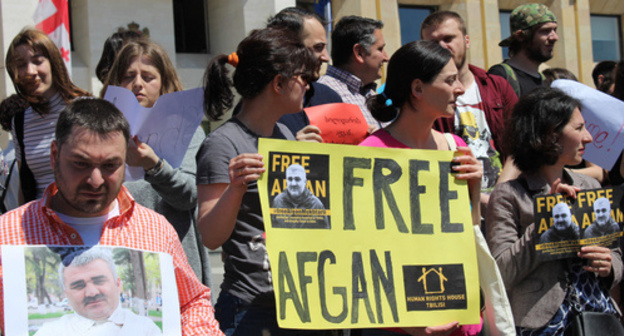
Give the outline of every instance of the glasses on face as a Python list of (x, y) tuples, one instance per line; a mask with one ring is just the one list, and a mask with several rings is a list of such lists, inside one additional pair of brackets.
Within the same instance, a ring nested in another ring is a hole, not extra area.
[(601, 208), (603, 209), (597, 209), (595, 210), (596, 214), (602, 214), (600, 213), (604, 214), (607, 213), (607, 209), (605, 208)]
[(302, 178), (300, 177), (289, 177), (288, 176), (287, 181), (291, 182), (293, 181), (297, 182), (301, 182)]

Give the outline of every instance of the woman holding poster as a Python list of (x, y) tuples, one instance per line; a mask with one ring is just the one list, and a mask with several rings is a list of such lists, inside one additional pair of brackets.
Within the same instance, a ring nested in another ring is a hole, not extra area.
[[(480, 185), (483, 172), (482, 166), (459, 136), (444, 134), (432, 129), (435, 120), (444, 117), (453, 117), (455, 113), (455, 103), (458, 96), (464, 94), (464, 87), (458, 79), (458, 71), (449, 51), (435, 42), (427, 41), (416, 41), (404, 45), (392, 56), (388, 64), (388, 74), (384, 93), (369, 98), (368, 106), (375, 118), (381, 122), (393, 121), (390, 125), (372, 134), (361, 143), (362, 146), (440, 150), (448, 150), (455, 149), (459, 155), (454, 157), (453, 171), (457, 173), (454, 178), (467, 180), (473, 206), (473, 223), (478, 226), (480, 222), (479, 205)], [(404, 328), (404, 332), (414, 335), (477, 335), (481, 329), (481, 325), (459, 326), (457, 322), (452, 322), (442, 326), (422, 328)], [(375, 330), (364, 330), (362, 335), (378, 335), (383, 331)], [(396, 334), (387, 330), (384, 334)]]
[[(138, 203), (163, 215), (173, 226), (181, 240), (186, 256), (196, 275), (205, 285), (209, 285), (210, 268), (207, 251), (199, 242), (195, 219), (195, 210), (197, 202), (197, 189), (195, 183), (196, 164), (195, 156), (205, 136), (202, 127), (197, 127), (179, 168), (174, 168), (165, 160), (159, 157), (150, 146), (134, 136), (128, 149), (127, 165), (135, 167), (141, 167), (145, 170), (144, 179), (123, 183)], [(161, 95), (183, 90), (182, 86), (174, 67), (164, 49), (146, 38), (128, 42), (120, 51), (107, 74), (101, 94), (103, 97), (109, 85), (121, 86), (133, 92), (142, 107), (152, 108)]]
[(621, 250), (595, 246), (583, 246), (575, 258), (545, 260), (536, 252), (536, 245), (539, 241), (538, 229), (535, 224), (533, 196), (558, 193), (566, 194), (573, 199), (581, 189), (599, 188), (600, 184), (593, 178), (564, 169), (566, 165), (572, 166), (581, 163), (586, 144), (593, 142), (580, 111), (581, 103), (557, 89), (541, 89), (522, 97), (515, 107), (508, 125), (508, 152), (514, 157), (516, 165), (522, 173), (517, 179), (497, 185), (492, 194), (486, 218), (488, 243), (500, 269), (508, 292), (518, 335), (562, 335), (574, 324), (574, 319), (582, 312), (597, 312), (618, 315), (617, 311), (609, 297), (609, 289), (620, 281), (622, 274)]
[(14, 85), (15, 90), (21, 98), (27, 101), (30, 107), (22, 113), (17, 113), (12, 120), (12, 132), (15, 148), (15, 156), (19, 166), (20, 176), (20, 205), (43, 196), (44, 189), (54, 180), (53, 170), (50, 164), (50, 146), (53, 139), (57, 120), (60, 113), (68, 103), (80, 96), (86, 96), (90, 94), (72, 83), (61, 54), (51, 39), (44, 33), (38, 30), (28, 28), (21, 31), (11, 42), (7, 51), (6, 62), (6, 69)]
[[(288, 335), (291, 331), (278, 328), (274, 295), (268, 258), (265, 246), (265, 234), (256, 179), (265, 171), (263, 159), (258, 153), (258, 139), (262, 137), (294, 140), (294, 136), (285, 125), (276, 122), (284, 115), (301, 111), (305, 92), (317, 66), (317, 59), (300, 41), (298, 36), (286, 30), (263, 29), (254, 31), (239, 44), (236, 54), (220, 55), (213, 59), (206, 70), (204, 99), (207, 116), (212, 119), (219, 119), (232, 104), (233, 99), (232, 84), (226, 67), (230, 64), (236, 67), (233, 79), (233, 85), (242, 97), (242, 106), (239, 113), (208, 135), (197, 156), (198, 166), (197, 176), (199, 211), (198, 221), (204, 244), (212, 250), (222, 246), (225, 271), (221, 292), (215, 307), (215, 316), (226, 335)], [(291, 333), (300, 335), (306, 332), (299, 330)], [(317, 330), (308, 333), (318, 335)]]

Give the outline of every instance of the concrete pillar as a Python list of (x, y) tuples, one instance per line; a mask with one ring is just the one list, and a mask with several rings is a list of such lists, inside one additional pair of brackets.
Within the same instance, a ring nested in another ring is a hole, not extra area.
[(174, 64), (176, 64), (173, 5), (172, 0), (110, 0), (106, 1), (92, 0), (71, 0), (73, 33), (76, 58), (80, 63), (72, 66), (74, 70), (74, 82), (81, 87), (93, 92), (97, 97), (102, 86), (95, 74), (95, 68), (100, 58), (103, 48), (104, 41), (120, 27), (126, 28), (129, 23), (134, 22), (139, 25), (139, 29), (148, 28), (152, 40), (163, 47)]
[(549, 6), (551, 10), (557, 18), (558, 26), (557, 32), (559, 39), (555, 47), (554, 56), (547, 64), (551, 67), (561, 67), (567, 69), (575, 74), (578, 74), (579, 64), (578, 44), (576, 30), (576, 18), (574, 4), (566, 0), (554, 0)]
[(559, 40), (555, 48), (554, 58), (547, 63), (551, 67), (562, 67), (574, 73), (580, 81), (587, 85), (592, 85), (593, 81), (591, 77), (591, 72), (593, 68), (593, 56), (591, 44), (591, 30), (589, 0), (577, 0), (572, 2), (567, 0), (554, 0), (549, 6), (557, 18), (558, 22), (558, 30)]
[(483, 30), (484, 66), (486, 70), (492, 66), (501, 62), (502, 62), (502, 50), (498, 43), (507, 36), (501, 36), (501, 27), (500, 25), (498, 1), (494, 0), (482, 0), (480, 5), (481, 5), (482, 14), (481, 21), (484, 27)]
[(577, 23), (576, 27), (577, 31), (577, 35), (576, 35), (580, 61), (579, 66), (579, 70), (576, 74), (580, 82), (593, 87), (593, 79), (591, 75), (594, 66), (593, 55), (593, 50), (590, 44), (592, 40), (591, 31), (591, 15), (589, 5), (589, 0), (576, 0), (575, 4), (575, 8)]
[(283, 8), (296, 5), (295, 0), (256, 0), (252, 1), (240, 0), (210, 0), (208, 3), (208, 19), (210, 36), (211, 54), (215, 55), (222, 54), (228, 54), (235, 51), (238, 44), (251, 30), (264, 27), (268, 18), (276, 13)]

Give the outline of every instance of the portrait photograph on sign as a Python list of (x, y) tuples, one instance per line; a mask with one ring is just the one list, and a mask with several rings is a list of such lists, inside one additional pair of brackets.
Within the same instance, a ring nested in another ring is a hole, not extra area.
[(180, 335), (179, 307), (171, 257), (167, 255), (124, 248), (71, 246), (2, 246), (2, 257), (4, 276), (5, 335), (34, 335), (38, 336), (55, 335)]
[(582, 246), (597, 245), (612, 248), (617, 247), (622, 233), (622, 225), (624, 221), (624, 214), (621, 209), (624, 191), (621, 187), (584, 190), (576, 193), (576, 199), (558, 194), (534, 197), (535, 223), (537, 237), (536, 250), (541, 257), (548, 260), (572, 257), (576, 256)]
[[(297, 142), (259, 138), (259, 153), (264, 157), (266, 170), (257, 181), (265, 224), (267, 252), (269, 256), (279, 327), (292, 329), (323, 329), (405, 327), (440, 325), (455, 321), (461, 324), (479, 324), (479, 281), (475, 238), (466, 181), (455, 179), (451, 171), (452, 151), (440, 151), (363, 147), (346, 145)], [(310, 205), (294, 205), (293, 197)]]
[(271, 153), (269, 160), (271, 167), (269, 174), (269, 196), (271, 204), (271, 220), (273, 227), (285, 228), (320, 229), (329, 229), (331, 214), (328, 190), (329, 184), (329, 155), (295, 155), (287, 153)]

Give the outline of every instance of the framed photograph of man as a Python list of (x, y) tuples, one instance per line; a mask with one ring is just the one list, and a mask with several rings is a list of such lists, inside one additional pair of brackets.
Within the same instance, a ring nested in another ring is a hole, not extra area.
[(34, 335), (38, 336), (61, 335), (181, 335), (179, 306), (171, 256), (161, 253), (155, 253), (125, 248), (98, 246), (91, 247), (79, 246), (2, 246), (2, 260), (4, 280), (4, 303), (6, 335)]

